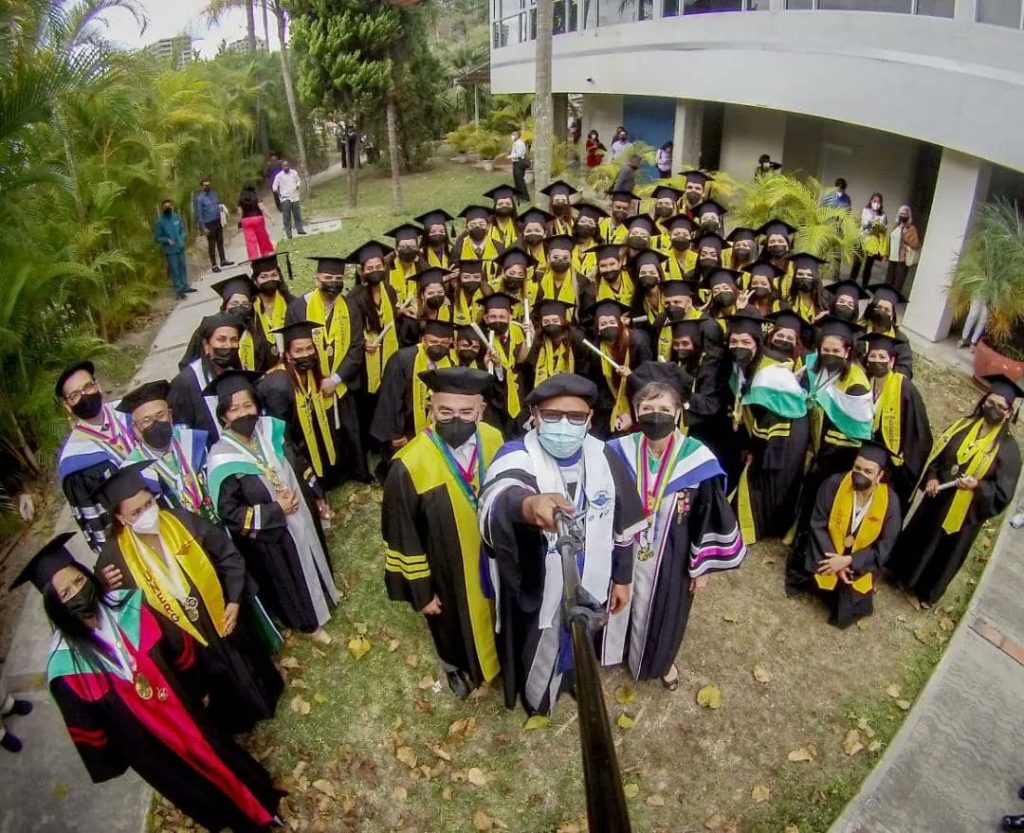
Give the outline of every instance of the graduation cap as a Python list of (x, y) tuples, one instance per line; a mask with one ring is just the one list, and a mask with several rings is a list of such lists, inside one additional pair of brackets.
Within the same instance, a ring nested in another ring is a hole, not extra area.
[(663, 297), (695, 297), (698, 288), (695, 282), (682, 279), (670, 279), (662, 282), (660, 286)]
[(538, 207), (530, 207), (519, 215), (519, 219), (523, 226), (530, 223), (538, 223), (545, 225), (555, 219), (554, 215), (549, 212)]
[(202, 319), (198, 328), (200, 334), (203, 339), (210, 339), (216, 331), (223, 327), (230, 327), (236, 330), (240, 336), (243, 331), (243, 327), (235, 316), (224, 313), (219, 313), (207, 316)]
[[(276, 271), (281, 272), (280, 265), (277, 253), (254, 259), (249, 262), (252, 267), (252, 275), (253, 281), (262, 274), (269, 272)], [(284, 255), (287, 269), (287, 274), (290, 281), (293, 277), (291, 259), (289, 252), (286, 251), (278, 253)]]
[(899, 304), (905, 304), (909, 302), (904, 294), (894, 286), (884, 282), (870, 285), (866, 287), (867, 291), (872, 294), (874, 301), (889, 301), (894, 307)]
[(630, 191), (618, 190), (620, 191), (609, 191), (608, 194), (613, 202), (618, 201), (631, 202), (640, 200), (640, 197)]
[(538, 406), (551, 399), (563, 396), (569, 396), (581, 398), (592, 406), (598, 395), (598, 389), (594, 382), (582, 376), (572, 373), (558, 373), (551, 376), (531, 391), (525, 398), (526, 404), (533, 406)]
[(759, 340), (763, 338), (763, 328), (764, 320), (759, 311), (755, 308), (749, 306), (739, 310), (734, 314), (726, 318), (729, 333), (748, 334)]
[(670, 231), (680, 227), (684, 227), (692, 233), (696, 227), (693, 221), (686, 214), (676, 214), (664, 221), (663, 225)]
[(493, 309), (512, 309), (513, 305), (519, 302), (519, 299), (505, 292), (496, 291), (477, 300), (476, 303), (483, 307), (485, 311)]
[(862, 441), (860, 446), (857, 450), (856, 456), (878, 465), (883, 468), (887, 466), (890, 456), (888, 449), (882, 444), (873, 440), (869, 439)]
[(696, 343), (702, 342), (704, 321), (705, 320), (697, 318), (679, 320), (671, 324), (672, 339), (688, 337)]
[(765, 276), (773, 281), (777, 280), (786, 273), (767, 260), (758, 260), (749, 266), (747, 270), (751, 276)]
[(83, 572), (89, 572), (86, 568), (76, 560), (65, 546), (76, 534), (72, 532), (65, 532), (54, 537), (35, 554), (9, 587), (13, 589), (25, 583), (30, 582), (42, 593), (56, 572), (67, 566), (76, 566)]
[(273, 333), (282, 335), (284, 344), (288, 345), (297, 340), (313, 340), (313, 329), (322, 326), (312, 321), (296, 321), (272, 330)]
[(385, 232), (385, 236), (393, 238), (397, 243), (406, 240), (413, 240), (418, 241), (422, 230), (420, 227), (411, 223), (403, 223)]
[(121, 502), (138, 494), (143, 491), (152, 491), (150, 485), (143, 476), (142, 472), (154, 463), (152, 459), (127, 464), (118, 469), (107, 479), (96, 488), (92, 494), (95, 499), (111, 510), (118, 506)]
[(204, 396), (216, 396), (220, 399), (225, 399), (242, 390), (253, 390), (254, 383), (260, 378), (261, 374), (257, 372), (240, 369), (228, 369), (213, 378), (207, 385), (202, 392)]
[(587, 307), (582, 313), (584, 317), (590, 318), (595, 322), (602, 316), (614, 316), (618, 318), (631, 311), (629, 306), (613, 299), (604, 299), (596, 302)]
[(716, 215), (721, 221), (727, 212), (726, 208), (716, 201), (712, 199), (706, 199), (694, 206), (692, 210), (692, 214), (699, 218), (706, 214), (711, 213)]
[(733, 243), (740, 241), (753, 241), (756, 239), (757, 231), (748, 227), (737, 227), (730, 232), (725, 238), (728, 242)]
[(423, 334), (446, 338), (452, 338), (454, 335), (454, 328), (452, 323), (435, 319), (422, 320)]
[(671, 186), (663, 185), (658, 185), (652, 190), (651, 197), (656, 200), (665, 199), (670, 199), (676, 202), (683, 196), (683, 192), (679, 189)]
[(476, 274), (480, 274), (484, 271), (485, 265), (483, 261), (473, 258), (475, 259), (461, 259), (457, 261), (457, 263), (461, 273)]
[(657, 233), (657, 229), (653, 220), (647, 214), (636, 214), (629, 217), (624, 221), (624, 225), (631, 231), (635, 227), (641, 227), (645, 229), (649, 235), (653, 235)]
[(344, 277), (346, 264), (346, 260), (338, 256), (332, 255), (330, 256), (312, 256), (305, 258), (316, 262), (316, 272), (328, 275), (340, 276)]
[(347, 263), (361, 266), (368, 261), (377, 258), (384, 259), (393, 249), (375, 240), (370, 240), (365, 242), (345, 256), (344, 260)]
[(421, 292), (430, 285), (434, 284), (443, 285), (447, 271), (439, 267), (429, 267), (415, 274), (418, 290)]
[(855, 303), (859, 302), (863, 296), (860, 284), (856, 281), (847, 279), (835, 282), (825, 287), (836, 299), (840, 296), (849, 296), (854, 299)]
[(863, 327), (853, 322), (843, 320), (833, 315), (828, 315), (817, 323), (819, 344), (823, 338), (830, 336), (837, 336), (848, 342), (852, 342), (858, 333), (863, 332)]
[(692, 391), (693, 379), (688, 373), (676, 364), (669, 362), (645, 361), (635, 368), (627, 379), (627, 396), (631, 399), (648, 384), (657, 383), (667, 385), (676, 391), (681, 400), (689, 400)]
[(580, 203), (576, 206), (578, 213), (578, 217), (585, 217), (594, 220), (597, 224), (601, 220), (609, 217), (608, 212), (598, 206), (588, 203)]
[(982, 379), (990, 384), (990, 394), (995, 394), (1000, 396), (1006, 400), (1008, 404), (1012, 405), (1014, 401), (1024, 397), (1024, 391), (1018, 382), (1011, 379), (1004, 374), (990, 374), (982, 377)]
[(810, 269), (814, 275), (818, 275), (818, 268), (827, 262), (819, 257), (810, 253), (805, 252), (790, 254), (788, 259), (792, 264), (795, 271), (801, 269)]
[(473, 204), (467, 206), (460, 212), (458, 216), (468, 221), (470, 220), (479, 219), (489, 220), (491, 215), (491, 210), (483, 206)]
[(633, 262), (634, 268), (638, 270), (640, 266), (653, 264), (660, 269), (668, 258), (664, 253), (649, 249), (639, 253), (635, 258)]
[(460, 324), (455, 327), (455, 334), (457, 339), (474, 341), (482, 344), (483, 341), (474, 324)]
[(557, 315), (564, 319), (567, 317), (568, 312), (572, 309), (574, 305), (568, 302), (555, 299), (542, 299), (534, 307), (534, 314), (539, 319), (551, 315)]
[(167, 401), (170, 390), (170, 383), (165, 380), (159, 380), (142, 384), (124, 395), (117, 405), (116, 410), (123, 413), (130, 414), (142, 405), (155, 401)]
[(243, 274), (223, 279), (211, 285), (211, 289), (218, 293), (225, 303), (235, 295), (243, 295), (251, 299), (258, 291), (251, 278), (247, 274)]
[(494, 377), (489, 373), (481, 369), (465, 367), (451, 367), (424, 371), (419, 374), (420, 379), (433, 393), (447, 393), (468, 395), (483, 394), (493, 382)]
[(496, 201), (500, 199), (509, 199), (515, 201), (517, 198), (526, 196), (513, 186), (502, 184), (491, 189), (481, 195)]
[(586, 254), (594, 254), (598, 261), (611, 258), (621, 259), (622, 246), (618, 244), (600, 244), (586, 249)]
[(693, 170), (682, 171), (679, 175), (684, 177), (686, 184), (698, 184), (704, 187), (707, 183), (715, 181), (713, 177), (699, 170)]
[(779, 310), (768, 315), (767, 319), (772, 322), (773, 329), (784, 329), (793, 330), (799, 339), (805, 346), (813, 343), (814, 337), (814, 328), (806, 322), (791, 310)]
[(537, 261), (528, 253), (523, 250), (516, 247), (511, 247), (499, 255), (496, 259), (498, 266), (501, 271), (505, 271), (509, 266), (521, 265), (527, 267), (533, 267), (537, 265)]
[(544, 194), (549, 197), (553, 197), (559, 195), (564, 195), (570, 197), (581, 192), (578, 189), (562, 180), (559, 179), (552, 182), (544, 188), (540, 189), (540, 193)]
[(867, 348), (867, 352), (874, 350), (883, 350), (891, 355), (895, 355), (898, 343), (905, 343), (904, 339), (892, 336), (882, 333), (873, 332), (861, 335), (859, 340), (865, 343)]
[(699, 252), (700, 249), (706, 246), (713, 246), (719, 252), (728, 246), (727, 241), (722, 236), (715, 232), (704, 232), (695, 240), (695, 249)]
[(76, 373), (80, 371), (87, 371), (91, 376), (95, 377), (95, 366), (93, 362), (85, 360), (76, 363), (64, 369), (56, 379), (54, 388), (55, 396), (58, 400), (63, 399), (63, 388), (68, 379)]
[(571, 251), (574, 245), (574, 241), (572, 237), (567, 235), (554, 235), (546, 241), (547, 252), (550, 254), (551, 251), (556, 249), (563, 250), (567, 250)]
[(798, 230), (795, 227), (779, 219), (771, 219), (757, 229), (755, 233), (766, 238), (774, 234), (779, 234), (789, 238)]
[(433, 209), (413, 218), (414, 221), (422, 225), (425, 230), (429, 230), (430, 227), (436, 225), (445, 225), (449, 222), (453, 222), (454, 218), (449, 213), (442, 208)]
[(715, 267), (706, 277), (706, 282), (707, 286), (712, 288), (721, 284), (727, 284), (734, 287), (737, 285), (741, 277), (741, 273), (735, 270), (722, 267)]

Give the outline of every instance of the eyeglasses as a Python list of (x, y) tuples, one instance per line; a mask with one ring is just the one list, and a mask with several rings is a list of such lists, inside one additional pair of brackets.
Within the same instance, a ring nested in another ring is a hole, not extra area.
[(169, 410), (165, 409), (151, 415), (137, 420), (133, 420), (133, 423), (141, 432), (158, 422), (170, 422), (170, 414)]
[(478, 414), (478, 409), (474, 407), (472, 407), (455, 410), (448, 408), (439, 408), (436, 413), (437, 422), (445, 423), (449, 422), (457, 418), (463, 421), (476, 421)]
[(94, 380), (87, 383), (81, 388), (68, 394), (64, 397), (68, 404), (72, 406), (77, 405), (85, 395), (93, 395), (99, 391), (99, 384)]
[(564, 411), (549, 409), (538, 409), (539, 416), (543, 422), (550, 423), (555, 423), (560, 422), (563, 418), (567, 419), (570, 424), (579, 426), (585, 424), (590, 416), (590, 412), (586, 411)]

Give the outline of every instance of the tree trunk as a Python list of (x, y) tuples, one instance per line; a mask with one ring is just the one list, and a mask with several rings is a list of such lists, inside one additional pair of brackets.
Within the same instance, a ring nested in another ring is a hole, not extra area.
[(310, 181), (311, 174), (308, 164), (300, 119), (292, 80), (289, 56), (286, 43), (287, 37), (286, 12), (278, 1), (274, 7), (280, 43), (280, 59), (282, 67), (282, 73), (287, 102), (295, 136), (300, 165), (302, 186), (307, 198), (312, 192)]
[[(349, 194), (348, 192), (350, 208), (356, 208), (358, 204), (359, 178), (359, 160), (361, 151), (360, 144), (360, 132), (357, 128), (355, 131), (355, 141), (351, 146), (349, 143), (347, 133), (344, 138), (345, 150), (347, 157), (347, 165)], [(353, 153), (349, 153), (350, 148), (354, 148)]]
[(261, 4), (262, 18), (264, 38), (264, 49), (268, 52), (270, 51), (269, 42), (269, 25), (268, 4), (267, 0), (260, 0)]
[(252, 0), (246, 0), (245, 4), (246, 20), (247, 45), (249, 53), (255, 53), (256, 49), (256, 34), (255, 11), (253, 5)]
[(388, 95), (386, 105), (386, 116), (393, 199), (392, 208), (395, 215), (403, 214), (403, 205), (401, 183), (401, 174), (399, 157), (396, 103), (394, 93)]
[(537, 191), (549, 184), (551, 179), (553, 140), (554, 136), (553, 121), (553, 104), (551, 90), (552, 40), (553, 22), (553, 0), (538, 0), (536, 9), (537, 31), (535, 63), (536, 69), (533, 111), (536, 122), (535, 138), (533, 145), (534, 167), (534, 186)]

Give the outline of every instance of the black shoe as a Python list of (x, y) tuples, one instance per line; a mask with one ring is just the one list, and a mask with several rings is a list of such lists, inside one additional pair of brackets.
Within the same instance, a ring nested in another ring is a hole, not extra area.
[(15, 753), (19, 752), (22, 748), (22, 742), (9, 731), (6, 731), (2, 738), (0, 738), (0, 747), (10, 752)]
[(1019, 788), (1018, 792), (1018, 796), (1023, 800), (1024, 800), (1024, 786), (1023, 786)]
[(221, 265), (225, 267), (234, 265), (234, 261), (222, 260)]
[(302, 230), (297, 232), (300, 235), (305, 235), (308, 233), (304, 230)]
[(177, 300), (185, 300), (188, 296), (183, 292), (179, 293), (176, 293), (176, 296)]
[(453, 693), (460, 699), (466, 699), (470, 693), (470, 688), (466, 682), (458, 671), (450, 671), (446, 673), (449, 686)]
[(211, 270), (215, 273), (219, 273), (221, 272), (221, 268), (217, 266), (213, 266)]
[(188, 294), (190, 294), (196, 292), (197, 290), (196, 288), (189, 286), (183, 290), (183, 293)]
[(15, 699), (11, 708), (5, 715), (24, 716), (30, 714), (33, 709), (33, 705), (30, 701)]
[(1024, 815), (1008, 815), (1003, 817), (1002, 822), (1002, 829), (1007, 831), (1020, 830), (1024, 830)]

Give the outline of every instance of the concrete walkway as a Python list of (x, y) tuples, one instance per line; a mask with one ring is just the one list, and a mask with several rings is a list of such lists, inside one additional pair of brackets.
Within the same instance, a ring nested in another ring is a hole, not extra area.
[[(0, 751), (0, 833), (138, 833), (145, 830), (152, 790), (132, 772), (104, 784), (92, 784), (69, 738), (63, 720), (46, 687), (45, 672), (52, 632), (42, 607), (40, 594), (24, 589), (25, 599), (3, 671), (3, 682), (9, 692), (34, 703), (33, 712), (26, 717), (9, 718), (6, 726), (24, 742), (24, 748), (17, 755)], [(209, 288), (217, 280), (249, 267), (225, 267), (222, 273), (190, 271), (191, 284), (198, 290), (174, 307), (154, 339), (151, 350), (128, 387), (161, 378), (171, 379), (178, 371), (177, 364), (200, 318), (218, 310), (221, 298)], [(228, 259), (240, 264), (247, 259), (243, 236), (236, 234), (225, 242)], [(91, 567), (96, 558), (79, 534), (68, 545), (78, 559)], [(340, 221), (310, 219), (306, 225), (310, 235), (340, 229)], [(68, 508), (64, 505), (53, 532), (78, 531)], [(279, 213), (271, 209), (267, 228), (272, 240), (283, 238)], [(313, 184), (322, 184), (344, 173), (339, 163), (312, 178)], [(205, 244), (201, 243), (202, 260), (206, 263)]]

